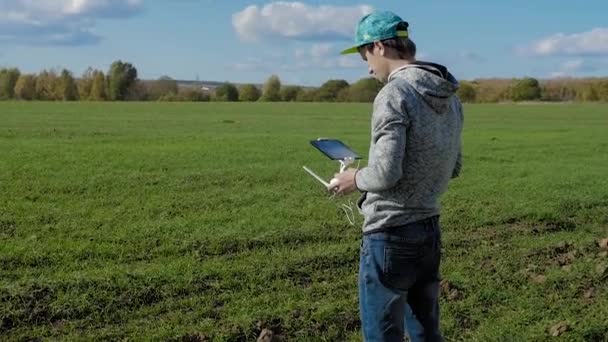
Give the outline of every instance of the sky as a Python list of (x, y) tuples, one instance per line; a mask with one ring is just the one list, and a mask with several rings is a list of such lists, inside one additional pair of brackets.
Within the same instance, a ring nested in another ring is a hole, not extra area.
[(184, 80), (228, 81), (238, 83), (261, 83), (274, 73), (286, 84), (317, 86), (329, 79), (343, 79), (352, 82), (367, 76), (367, 66), (358, 55), (340, 56), (339, 51), (352, 45), (356, 23), (363, 15), (375, 10), (391, 10), (410, 24), (410, 37), (418, 46), (418, 59), (445, 64), (458, 79), (529, 77), (542, 78), (608, 76), (608, 0), (564, 1), (535, 0), (485, 1), (480, 0), (442, 1), (352, 1), (332, 0), (328, 1), (176, 0), (0, 0), (0, 67), (19, 67), (23, 72), (34, 73), (47, 68), (67, 68), (79, 76), (88, 66), (106, 71), (113, 61), (119, 59), (136, 65), (141, 79), (155, 79), (165, 75)]

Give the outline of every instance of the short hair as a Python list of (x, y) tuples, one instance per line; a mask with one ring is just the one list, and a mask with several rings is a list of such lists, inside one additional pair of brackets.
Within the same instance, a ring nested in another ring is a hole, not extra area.
[[(408, 37), (397, 37), (393, 38), (387, 39), (381, 41), (384, 45), (389, 47), (395, 50), (401, 59), (406, 59), (415, 57), (416, 53), (416, 44)], [(407, 31), (408, 27), (409, 26), (407, 22), (403, 22), (397, 25), (397, 30), (402, 31)], [(373, 43), (370, 43), (359, 47), (359, 52), (364, 48), (372, 53), (373, 49)]]

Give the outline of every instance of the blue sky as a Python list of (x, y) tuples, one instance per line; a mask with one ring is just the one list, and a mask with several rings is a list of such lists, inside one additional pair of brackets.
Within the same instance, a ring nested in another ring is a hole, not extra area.
[(175, 78), (261, 83), (271, 74), (278, 74), (285, 84), (319, 85), (328, 79), (345, 79), (352, 82), (366, 76), (367, 66), (357, 56), (339, 57), (338, 51), (352, 44), (352, 36), (357, 19), (371, 10), (392, 10), (410, 23), (410, 36), (418, 44), (419, 59), (444, 63), (460, 79), (531, 76), (541, 78), (573, 76), (608, 76), (608, 0), (587, 0), (583, 2), (536, 0), (486, 1), (476, 0), (448, 1), (303, 1), (299, 2), (186, 0), (0, 0), (0, 67), (15, 66), (26, 72), (37, 72), (45, 68), (67, 68), (79, 75), (89, 66), (106, 71), (113, 60), (119, 59), (133, 63), (138, 69), (141, 78), (152, 79), (165, 75)]

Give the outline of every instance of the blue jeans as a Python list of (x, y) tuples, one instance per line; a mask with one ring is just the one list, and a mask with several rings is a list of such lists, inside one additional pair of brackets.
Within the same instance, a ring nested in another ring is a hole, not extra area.
[(438, 216), (382, 232), (371, 233), (363, 236), (360, 253), (359, 294), (362, 328), (365, 341), (402, 341), (407, 330), (412, 342), (425, 341), (443, 341), (439, 328), (439, 269), (441, 254), (441, 235)]

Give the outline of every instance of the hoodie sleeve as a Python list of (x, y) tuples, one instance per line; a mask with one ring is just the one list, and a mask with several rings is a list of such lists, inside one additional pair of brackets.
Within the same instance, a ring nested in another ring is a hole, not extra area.
[(372, 143), (369, 155), (368, 166), (358, 171), (355, 176), (355, 184), (360, 191), (377, 192), (389, 189), (396, 185), (403, 175), (403, 162), (406, 144), (406, 131), (408, 122), (405, 110), (397, 91), (386, 91), (381, 93), (375, 101), (372, 119)]

